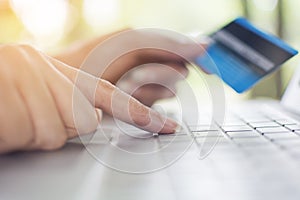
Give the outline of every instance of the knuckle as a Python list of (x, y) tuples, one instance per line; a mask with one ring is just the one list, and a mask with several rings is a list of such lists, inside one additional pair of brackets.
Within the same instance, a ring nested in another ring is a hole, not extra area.
[(97, 88), (98, 92), (96, 93), (97, 103), (100, 107), (104, 108), (110, 104), (111, 104), (113, 96), (115, 96), (120, 93), (119, 92), (120, 90), (113, 85), (113, 84), (108, 81), (101, 79), (98, 80)]
[[(28, 44), (23, 44), (19, 45), (19, 47), (20, 51), (24, 52), (31, 57), (38, 58), (42, 58), (42, 52), (41, 52), (32, 46)], [(27, 57), (28, 59), (28, 56)]]
[[(0, 113), (0, 122), (2, 122), (0, 128), (0, 136), (1, 136), (0, 140), (3, 140), (4, 142), (17, 150), (30, 145), (34, 142), (35, 135), (30, 122), (27, 115), (21, 110), (23, 109), (18, 106), (20, 105), (14, 105), (14, 106), (18, 111), (19, 112), (15, 115), (11, 115), (11, 112), (8, 111), (12, 109), (11, 105), (5, 105), (8, 107), (4, 108), (1, 108)], [(4, 103), (3, 100), (0, 104)]]
[(168, 90), (166, 90), (161, 96), (160, 98), (162, 99), (165, 98), (170, 98), (176, 96), (175, 93)]
[(31, 143), (35, 140), (34, 139), (35, 136), (33, 132), (29, 132), (27, 130), (23, 136), (22, 142), (21, 146), (27, 146), (31, 144), (33, 144)]
[(36, 49), (31, 45), (27, 44), (20, 44), (19, 47), (25, 50), (31, 50), (29, 51), (34, 50)]
[(107, 90), (113, 91), (115, 88), (115, 86), (111, 83), (109, 81), (102, 79), (97, 80), (99, 81), (99, 85), (102, 89)]
[(175, 69), (175, 74), (173, 74), (177, 77), (179, 77), (179, 79), (183, 79), (187, 77), (189, 73), (189, 71), (185, 65), (184, 63), (179, 63), (181, 64), (177, 64), (172, 67)]
[(17, 45), (11, 44), (4, 44), (6, 45), (1, 45), (0, 51), (3, 52), (5, 52), (16, 49)]
[(186, 78), (189, 74), (189, 70), (185, 68), (182, 68), (181, 72), (179, 72), (183, 75), (182, 76)]
[(29, 45), (6, 45), (0, 49), (1, 62), (0, 63), (1, 73), (5, 76), (10, 77), (10, 79), (15, 80), (21, 84), (25, 81), (27, 82), (33, 78), (41, 74), (40, 69), (47, 66), (47, 63), (40, 63), (42, 55), (31, 46)]
[(47, 134), (47, 136), (43, 136), (35, 140), (35, 145), (39, 148), (43, 150), (53, 150), (61, 148), (66, 143), (67, 139), (67, 135), (64, 133), (57, 134), (50, 136), (51, 132), (50, 134)]
[(5, 45), (0, 49), (1, 63), (1, 69), (5, 72), (10, 72), (14, 75), (22, 74), (25, 71), (24, 68), (27, 68), (29, 61), (28, 59), (22, 50), (22, 49), (20, 46), (16, 45)]
[[(6, 144), (13, 148), (14, 150), (18, 150), (29, 146), (33, 143), (34, 139), (34, 135), (31, 131), (25, 130), (25, 128), (21, 131), (16, 129), (12, 127), (6, 127), (3, 131), (3, 127), (1, 130), (2, 134), (1, 135), (1, 140)], [(22, 132), (22, 133), (20, 136), (20, 132)]]
[(9, 58), (18, 58), (18, 60), (21, 58), (20, 55), (21, 52), (19, 46), (15, 45), (14, 45), (8, 44), (10, 45), (4, 45), (0, 48), (1, 56), (2, 54), (2, 59), (7, 60)]
[[(26, 44), (6, 44), (8, 45), (3, 45), (0, 49), (1, 53), (3, 53), (7, 55), (16, 54), (16, 56), (15, 57), (19, 59), (18, 54), (21, 54), (23, 50), (27, 51), (31, 51), (29, 50), (33, 51), (35, 50), (34, 47), (31, 46)], [(24, 57), (23, 55), (22, 57)]]
[(82, 127), (78, 130), (79, 134), (86, 134), (94, 132), (96, 129), (97, 131), (98, 124), (98, 120), (96, 119), (91, 119), (93, 120), (89, 120), (89, 122), (88, 122)]
[(94, 132), (97, 128), (99, 124), (97, 114), (93, 107), (88, 106), (87, 108), (85, 105), (84, 109), (79, 112), (75, 112), (73, 116), (72, 122), (72, 125), (67, 127), (73, 127), (73, 128), (77, 133), (78, 134), (86, 134)]

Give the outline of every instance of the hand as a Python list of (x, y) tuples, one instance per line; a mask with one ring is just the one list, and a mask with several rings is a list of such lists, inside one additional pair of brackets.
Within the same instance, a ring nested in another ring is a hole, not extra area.
[(117, 82), (117, 86), (121, 89), (137, 99), (145, 105), (152, 106), (157, 100), (174, 97), (176, 93), (176, 84), (180, 81), (186, 78), (188, 71), (184, 64), (185, 63), (174, 63), (158, 64), (154, 63), (152, 64), (145, 64), (131, 70), (127, 73)]
[(170, 133), (174, 132), (177, 125), (175, 122), (162, 116), (123, 92), (108, 82), (69, 66), (42, 53), (29, 46), (19, 45), (2, 45), (0, 48), (0, 98), (0, 153), (21, 150), (33, 150), (37, 149), (46, 150), (56, 149), (64, 145), (67, 139), (75, 137), (79, 134), (83, 134), (92, 132), (97, 128), (98, 124), (101, 120), (102, 110), (124, 121), (132, 124), (151, 132)]
[[(124, 30), (82, 43), (72, 47), (56, 57), (57, 58), (76, 67), (82, 67), (83, 61), (92, 50), (95, 51), (95, 47), (99, 44), (103, 46), (103, 50), (112, 53), (116, 52), (121, 48), (133, 49), (137, 46), (147, 46), (166, 47), (168, 51), (165, 51), (160, 48), (146, 48), (136, 50), (121, 56), (107, 67), (99, 60), (104, 59), (101, 55), (97, 55), (97, 65), (93, 65), (98, 68), (94, 70), (85, 70), (94, 75), (101, 74), (101, 78), (108, 80), (113, 83), (118, 85), (123, 90), (136, 98), (144, 104), (150, 106), (157, 100), (174, 96), (177, 83), (188, 75), (188, 71), (185, 64), (192, 61), (203, 52), (203, 48), (206, 44), (198, 44), (194, 41), (186, 37), (175, 34), (164, 34), (159, 31)], [(101, 72), (101, 68), (106, 71)]]

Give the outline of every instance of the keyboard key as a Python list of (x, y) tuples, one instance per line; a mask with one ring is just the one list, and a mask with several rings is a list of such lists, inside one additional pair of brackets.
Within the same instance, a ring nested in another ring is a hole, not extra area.
[(186, 142), (191, 143), (193, 140), (193, 138), (189, 136), (185, 135), (187, 136), (179, 136), (172, 134), (168, 134), (170, 135), (160, 135), (157, 137), (155, 137), (155, 140), (160, 143), (167, 143), (182, 142)]
[(249, 123), (249, 125), (255, 128), (271, 127), (277, 127), (282, 126), (274, 121), (270, 121), (268, 122), (253, 122)]
[(283, 146), (287, 148), (291, 148), (296, 146), (300, 146), (300, 139), (293, 139), (291, 140), (274, 140), (274, 144), (275, 143), (279, 145)]
[(284, 133), (270, 134), (266, 134), (265, 136), (270, 139), (273, 140), (278, 140), (293, 139), (300, 139), (300, 137), (294, 133), (292, 132), (288, 132)]
[(247, 117), (243, 118), (244, 121), (248, 123), (263, 122), (268, 122), (271, 120), (268, 118), (263, 116), (259, 116), (255, 117), (256, 116), (252, 117)]
[(261, 158), (262, 156), (263, 160), (266, 156), (272, 156), (277, 153), (278, 153), (279, 148), (271, 143), (272, 142), (270, 142), (265, 145), (258, 145), (254, 146), (248, 145), (241, 145), (242, 148), (241, 149), (247, 153), (247, 154), (253, 158), (255, 157), (257, 158)]
[(203, 131), (199, 132), (194, 132), (192, 133), (194, 137), (223, 137), (223, 136), (222, 132), (218, 131)]
[(300, 136), (300, 130), (296, 130), (295, 132), (294, 130), (294, 133)]
[(268, 141), (261, 137), (256, 137), (258, 138), (254, 137), (256, 138), (234, 138), (233, 141), (238, 144), (242, 146), (256, 146), (265, 145), (269, 143)]
[(245, 122), (239, 119), (227, 119), (221, 124), (218, 125), (223, 126), (241, 126), (245, 125)]
[(210, 125), (214, 122), (213, 121), (211, 117), (202, 117), (201, 115), (200, 119), (196, 120), (198, 119), (193, 119), (189, 120), (186, 122), (188, 126), (192, 126), (205, 125), (209, 126)]
[(218, 138), (217, 142), (217, 146), (225, 146), (232, 145), (232, 141), (231, 143), (230, 140), (224, 137), (220, 137), (222, 138)]
[(256, 130), (260, 132), (262, 134), (278, 133), (282, 133), (289, 132), (291, 131), (283, 127), (265, 127), (263, 128), (256, 128)]
[(300, 130), (300, 124), (292, 124), (290, 125), (284, 125), (285, 127), (293, 131), (297, 131)]
[(279, 119), (275, 121), (282, 125), (290, 125), (297, 124), (297, 121), (296, 121), (292, 119)]
[(215, 144), (217, 143), (221, 145), (226, 144), (224, 145), (232, 144), (229, 142), (231, 141), (226, 138), (222, 137), (196, 137), (195, 140), (198, 144)]
[(204, 131), (202, 132), (213, 131), (217, 131), (219, 130), (217, 126), (216, 128), (216, 125), (196, 125), (194, 126), (189, 126), (190, 131), (193, 132), (197, 132)]
[(161, 136), (165, 137), (169, 137), (180, 136), (178, 137), (182, 136), (184, 137), (185, 136), (190, 136), (190, 134), (186, 134), (188, 133), (181, 131), (183, 132), (177, 132), (170, 134), (155, 134), (154, 132), (153, 137), (157, 137)]
[(222, 126), (222, 129), (226, 132), (233, 132), (237, 131), (238, 132), (245, 131), (249, 131), (253, 130), (252, 128), (247, 125), (242, 125), (244, 126)]
[(254, 131), (242, 131), (240, 132), (228, 132), (226, 133), (230, 136), (228, 137), (235, 138), (244, 138), (255, 137), (259, 137), (258, 133)]
[(274, 112), (276, 113), (266, 113), (266, 117), (267, 117), (273, 120), (280, 120), (289, 118), (291, 118), (282, 113)]

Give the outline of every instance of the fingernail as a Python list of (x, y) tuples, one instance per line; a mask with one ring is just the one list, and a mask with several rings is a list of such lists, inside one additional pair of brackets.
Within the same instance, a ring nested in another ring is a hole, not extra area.
[(170, 130), (171, 132), (175, 132), (178, 126), (178, 123), (175, 121), (169, 118), (167, 118), (164, 125), (166, 129)]
[(165, 125), (171, 127), (175, 127), (175, 129), (178, 125), (178, 123), (174, 120), (170, 118), (167, 118), (165, 122)]
[(157, 111), (151, 110), (151, 123), (146, 126), (148, 127), (142, 127), (146, 130), (150, 130), (151, 132), (155, 132), (160, 134), (164, 134), (173, 133), (175, 132), (178, 125), (177, 122), (158, 113)]
[(96, 111), (97, 118), (99, 125), (103, 117), (103, 113), (102, 110), (98, 109), (95, 109)]

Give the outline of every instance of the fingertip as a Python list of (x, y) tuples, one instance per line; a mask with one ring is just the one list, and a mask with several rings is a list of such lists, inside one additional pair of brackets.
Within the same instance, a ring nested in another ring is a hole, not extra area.
[(169, 118), (162, 115), (156, 111), (152, 110), (151, 111), (151, 123), (150, 125), (152, 130), (153, 128), (154, 132), (161, 134), (170, 134), (175, 132), (178, 126), (178, 123), (175, 121)]
[(178, 126), (179, 126), (177, 122), (172, 119), (168, 118), (166, 118), (164, 125), (162, 129), (159, 133), (162, 134), (170, 134), (175, 133)]

